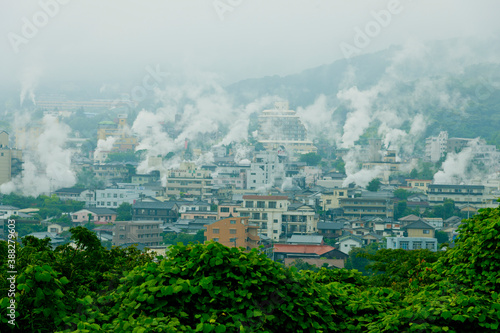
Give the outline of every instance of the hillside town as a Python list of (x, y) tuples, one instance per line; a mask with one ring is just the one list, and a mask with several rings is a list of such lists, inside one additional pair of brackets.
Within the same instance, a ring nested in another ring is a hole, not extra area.
[[(169, 156), (142, 154), (143, 161), (135, 159), (139, 141), (130, 131), (126, 114), (117, 114), (115, 119), (99, 122), (95, 135), (96, 149), (85, 151), (85, 138), (68, 140), (64, 148), (71, 150), (71, 167), (78, 176), (72, 187), (58, 187), (58, 176), (63, 177), (64, 170), (49, 180), (48, 191), (38, 194), (39, 201), (19, 191), (4, 192), (0, 198), (0, 238), (6, 239), (6, 219), (15, 219), (19, 227), (17, 231), (20, 238), (29, 235), (42, 239), (48, 237), (52, 248), (70, 242), (68, 229), (77, 226), (84, 226), (94, 231), (105, 246), (133, 246), (162, 254), (175, 242), (218, 242), (229, 247), (258, 248), (274, 260), (290, 265), (298, 258), (312, 265), (344, 268), (352, 249), (373, 246), (379, 248), (412, 250), (425, 249), (436, 251), (452, 246), (462, 219), (476, 215), (480, 209), (498, 207), (500, 194), (500, 153), (495, 145), (488, 145), (479, 138), (452, 138), (443, 130), (437, 136), (426, 138), (420, 154), (400, 156), (400, 151), (386, 147), (382, 139), (375, 137), (359, 140), (352, 148), (338, 148), (323, 141), (311, 139), (299, 115), (285, 102), (276, 102), (273, 109), (262, 110), (255, 121), (256, 132), (246, 144), (217, 144), (203, 151), (202, 141), (192, 142), (186, 139), (179, 159), (174, 160)], [(10, 184), (22, 184), (27, 172), (22, 159), (39, 139), (45, 125), (34, 123), (18, 129), (14, 133), (0, 132), (0, 184), (4, 190)], [(63, 113), (45, 112), (44, 121), (48, 116), (56, 123), (65, 117)], [(478, 173), (472, 174), (460, 169), (461, 161)], [(164, 132), (175, 131), (175, 127), (166, 122), (163, 126)]]

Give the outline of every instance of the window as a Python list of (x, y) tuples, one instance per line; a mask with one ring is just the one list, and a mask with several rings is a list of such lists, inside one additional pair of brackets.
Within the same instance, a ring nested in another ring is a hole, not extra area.
[(426, 242), (426, 248), (430, 250), (434, 250), (435, 248), (434, 243), (432, 242)]
[(269, 201), (268, 206), (270, 208), (276, 208), (276, 202), (274, 201)]
[(257, 208), (265, 208), (265, 202), (263, 201), (257, 201)]
[(262, 213), (262, 218), (263, 220), (267, 220), (268, 218), (268, 214), (266, 213)]
[(430, 230), (428, 229), (424, 229), (423, 232), (423, 234), (429, 234), (430, 232)]
[(419, 249), (423, 248), (422, 247), (422, 243), (420, 242), (413, 242), (413, 248), (414, 250)]
[(407, 241), (401, 241), (400, 244), (400, 248), (406, 250), (408, 249), (409, 242)]
[(213, 241), (219, 241), (219, 238), (213, 238)]
[(217, 228), (213, 228), (215, 229), (212, 229), (213, 234), (219, 234), (219, 229)]
[(120, 235), (119, 238), (121, 239), (125, 239), (125, 235)]
[(326, 204), (331, 204), (332, 202), (332, 200), (331, 199), (327, 199), (326, 202)]
[(253, 208), (253, 201), (246, 201), (245, 203), (245, 207), (248, 208)]
[(229, 241), (235, 243), (236, 242), (236, 238), (230, 238)]
[(230, 224), (236, 224), (236, 220), (230, 220)]
[(230, 211), (228, 207), (221, 207), (220, 211), (224, 213), (228, 213)]
[(276, 219), (273, 220), (274, 223), (278, 223), (278, 220)]
[(273, 233), (276, 234), (278, 233), (278, 230), (273, 230)]
[(119, 230), (121, 231), (125, 231), (126, 229), (126, 227), (124, 226), (119, 226)]
[(117, 198), (118, 196), (116, 192), (114, 195), (113, 193), (113, 198)]
[(260, 219), (260, 213), (252, 213), (252, 219)]
[(236, 234), (237, 232), (237, 230), (235, 229), (230, 229), (230, 234)]

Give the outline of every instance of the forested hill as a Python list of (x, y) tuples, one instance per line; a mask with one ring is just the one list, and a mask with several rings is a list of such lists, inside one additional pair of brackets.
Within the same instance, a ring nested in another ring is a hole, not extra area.
[(287, 76), (270, 76), (261, 78), (244, 80), (226, 87), (227, 91), (234, 96), (237, 103), (248, 103), (264, 96), (276, 96), (288, 100), (292, 109), (310, 106), (321, 95), (326, 96), (328, 106), (335, 110), (332, 120), (342, 124), (350, 110), (347, 104), (337, 97), (339, 91), (355, 87), (360, 91), (366, 91), (388, 83), (392, 85), (389, 90), (379, 94), (373, 105), (374, 109), (384, 109), (388, 107), (397, 110), (408, 109), (401, 115), (422, 113), (427, 121), (426, 135), (436, 135), (441, 130), (448, 130), (450, 137), (483, 138), (489, 143), (500, 146), (500, 66), (491, 56), (481, 56), (481, 44), (473, 50), (462, 51), (460, 41), (433, 42), (427, 46), (411, 48), (394, 47), (375, 53), (362, 55), (348, 60), (342, 59), (332, 63)]

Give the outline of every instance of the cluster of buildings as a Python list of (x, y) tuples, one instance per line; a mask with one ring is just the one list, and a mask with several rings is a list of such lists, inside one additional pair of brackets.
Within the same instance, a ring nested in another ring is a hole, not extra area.
[[(351, 184), (344, 186), (346, 176), (334, 170), (329, 171), (300, 162), (296, 156), (317, 151), (298, 115), (284, 103), (277, 103), (273, 110), (264, 110), (259, 117), (258, 142), (266, 149), (257, 151), (254, 146), (245, 152), (247, 158), (237, 158), (236, 148), (217, 146), (212, 148), (213, 162), (202, 165), (185, 162), (172, 169), (136, 175), (133, 163), (106, 163), (109, 154), (115, 152), (133, 152), (138, 140), (129, 133), (126, 115), (120, 115), (113, 121), (99, 122), (97, 139), (110, 144), (95, 151), (92, 160), (77, 164), (80, 169), (88, 168), (96, 178), (106, 184), (105, 188), (61, 188), (53, 192), (62, 200), (85, 201), (85, 209), (68, 214), (74, 226), (93, 222), (101, 239), (117, 246), (136, 244), (151, 248), (164, 248), (163, 235), (170, 233), (196, 234), (202, 230), (206, 241), (216, 241), (226, 245), (251, 249), (264, 245), (270, 256), (286, 263), (298, 258), (317, 263), (322, 260), (329, 265), (341, 268), (351, 249), (383, 241), (387, 248), (439, 250), (435, 231), (445, 231), (452, 241), (461, 218), (444, 219), (440, 218), (428, 219), (413, 215), (400, 218), (395, 213), (399, 199), (394, 196), (394, 189), (402, 188), (411, 192), (405, 204), (423, 214), (430, 207), (443, 204), (451, 199), (463, 214), (474, 214), (481, 208), (498, 206), (496, 200), (500, 195), (500, 186), (435, 184), (429, 179), (400, 179), (396, 177), (405, 163), (398, 159), (396, 151), (383, 149), (381, 139), (370, 139), (368, 145), (361, 148), (361, 167), (366, 170), (383, 170), (381, 191), (371, 192)], [(10, 180), (22, 171), (22, 151), (9, 147), (8, 133), (0, 132), (0, 184)], [(445, 131), (426, 140), (426, 158), (436, 162), (447, 152), (455, 152), (469, 145), (468, 139), (449, 138)], [(476, 152), (477, 158), (500, 158), (495, 147), (483, 145)], [(117, 209), (125, 203), (130, 204), (130, 220), (117, 222)], [(47, 233), (52, 233), (55, 244), (60, 240), (57, 235), (64, 231), (64, 226), (49, 224)], [(336, 155), (341, 156), (348, 151), (338, 150)]]

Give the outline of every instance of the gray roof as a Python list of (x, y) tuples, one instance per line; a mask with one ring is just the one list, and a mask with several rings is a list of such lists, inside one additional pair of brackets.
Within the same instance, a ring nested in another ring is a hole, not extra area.
[(150, 209), (170, 209), (174, 208), (177, 204), (178, 203), (170, 201), (158, 202), (148, 202), (136, 201), (133, 205), (133, 209), (139, 208)]
[(321, 244), (323, 240), (323, 236), (319, 235), (292, 235), (287, 241), (287, 243), (291, 243), (308, 244)]
[(116, 211), (113, 210), (108, 208), (97, 208), (93, 207), (91, 208), (86, 208), (86, 210), (90, 211), (98, 215), (107, 215), (116, 214)]
[(7, 210), (19, 210), (19, 208), (13, 206), (7, 205), (0, 205), (0, 209)]
[(317, 229), (320, 230), (340, 230), (344, 228), (344, 223), (332, 222), (318, 222), (317, 225)]
[(435, 229), (434, 227), (425, 222), (421, 220), (414, 222), (406, 226), (405, 229)]

